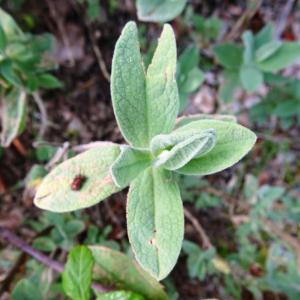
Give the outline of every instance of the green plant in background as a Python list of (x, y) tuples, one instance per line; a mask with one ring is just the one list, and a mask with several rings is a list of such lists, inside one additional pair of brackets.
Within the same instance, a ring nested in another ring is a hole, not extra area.
[(47, 34), (36, 36), (23, 32), (9, 14), (0, 9), (0, 88), (2, 109), (1, 112), (2, 123), (1, 144), (6, 147), (9, 146), (13, 139), (24, 130), (26, 121), (27, 97), (41, 88), (54, 88), (61, 87), (61, 83), (53, 76), (48, 73), (51, 66), (44, 58), (45, 52), (50, 50), (52, 42), (52, 37)]
[(265, 124), (271, 116), (276, 117), (279, 119), (282, 128), (285, 129), (289, 128), (293, 123), (300, 124), (300, 82), (299, 80), (281, 76), (279, 75), (266, 76), (266, 82), (273, 86), (273, 87), (261, 101), (253, 106), (250, 111), (250, 115), (253, 121), (257, 122), (260, 125)]
[(170, 21), (182, 13), (188, 0), (150, 0), (152, 1), (146, 0), (137, 0), (136, 2), (138, 18), (139, 20), (149, 22), (166, 22)]
[(184, 14), (184, 20), (187, 25), (191, 28), (191, 36), (200, 48), (206, 48), (210, 46), (211, 42), (215, 41), (219, 37), (223, 24), (222, 20), (216, 17), (209, 17), (205, 18), (202, 16), (194, 12), (192, 6), (188, 6)]
[(239, 86), (249, 92), (253, 92), (259, 88), (265, 80), (268, 73), (275, 73), (290, 65), (300, 57), (300, 44), (293, 42), (286, 42), (273, 39), (272, 25), (268, 25), (255, 35), (249, 31), (244, 32), (242, 36), (243, 46), (241, 46), (231, 43), (227, 43), (215, 46), (214, 52), (220, 64), (225, 68), (224, 73), (224, 82), (220, 88), (219, 93), (219, 98), (225, 102), (229, 102), (233, 100), (233, 93)]
[(215, 173), (231, 166), (240, 160), (254, 146), (256, 135), (248, 129), (231, 121), (222, 121), (206, 116), (206, 119), (185, 118), (184, 122), (175, 127), (179, 106), (179, 97), (175, 78), (176, 68), (176, 46), (174, 34), (170, 25), (165, 25), (151, 63), (145, 72), (139, 48), (137, 28), (134, 22), (129, 22), (125, 27), (116, 45), (112, 66), (111, 92), (114, 110), (119, 127), (129, 145), (121, 145), (105, 142), (59, 165), (44, 179), (37, 192), (34, 202), (38, 207), (55, 212), (66, 212), (88, 207), (129, 186), (127, 209), (127, 224), (129, 240), (136, 259), (145, 270), (158, 280), (165, 278), (175, 265), (180, 251), (184, 232), (183, 209), (179, 190), (176, 180), (176, 174), (195, 175), (205, 175)]
[(177, 80), (179, 95), (180, 106), (179, 111), (181, 111), (186, 107), (188, 100), (189, 95), (194, 92), (200, 87), (204, 80), (204, 74), (199, 67), (200, 55), (199, 50), (195, 46), (191, 46), (186, 48), (180, 56), (178, 60), (177, 71)]

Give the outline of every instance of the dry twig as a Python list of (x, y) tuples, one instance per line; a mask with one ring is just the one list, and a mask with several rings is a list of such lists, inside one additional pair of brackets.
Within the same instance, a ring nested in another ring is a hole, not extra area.
[(192, 214), (193, 213), (189, 212), (185, 207), (184, 209), (184, 214), (187, 219), (191, 222), (195, 229), (199, 234), (202, 242), (203, 247), (207, 249), (210, 248), (214, 247), (213, 246), (210, 240), (205, 231), (201, 225), (198, 221)]

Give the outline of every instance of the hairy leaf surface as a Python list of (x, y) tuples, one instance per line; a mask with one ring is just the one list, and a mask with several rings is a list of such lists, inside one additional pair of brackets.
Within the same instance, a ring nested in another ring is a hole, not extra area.
[(256, 135), (250, 130), (240, 125), (233, 122), (227, 122), (215, 120), (202, 120), (198, 121), (192, 122), (185, 126), (181, 127), (173, 132), (175, 134), (186, 132), (193, 132), (213, 128), (216, 132), (216, 144), (212, 150), (205, 155), (191, 161), (182, 168), (176, 171), (182, 174), (191, 175), (206, 175), (218, 172), (227, 168), (235, 164), (251, 150), (256, 140)]
[[(64, 212), (76, 210), (94, 205), (114, 193), (120, 190), (114, 183), (110, 173), (111, 166), (120, 153), (119, 146), (111, 143), (104, 143), (104, 145), (93, 148), (66, 161), (61, 164), (54, 169), (47, 175), (38, 189), (37, 193), (34, 200), (35, 205), (41, 208), (55, 212)], [(71, 186), (75, 179), (79, 175), (84, 177), (78, 190), (72, 190)]]
[(168, 170), (174, 170), (178, 169), (182, 167), (187, 163), (194, 158), (204, 155), (208, 152), (214, 147), (215, 143), (215, 134), (214, 130), (208, 130), (202, 133), (192, 135), (177, 144), (170, 150), (164, 150), (157, 158), (154, 162), (154, 167), (161, 167)]
[(121, 152), (119, 156), (113, 164), (112, 167), (112, 177), (116, 185), (122, 188), (126, 187), (137, 175), (151, 165), (152, 158), (149, 152), (128, 147), (129, 146), (121, 146)]
[(175, 77), (176, 65), (176, 46), (174, 34), (172, 29), (169, 25), (165, 25), (156, 50), (146, 75), (145, 74), (139, 47), (137, 30), (135, 22), (129, 22), (125, 27), (116, 45), (112, 66), (112, 78), (111, 89), (113, 105), (118, 124), (123, 135), (128, 142), (132, 145), (139, 148), (147, 148), (152, 137), (161, 133), (168, 133), (174, 126), (179, 107), (179, 100)]
[(128, 196), (127, 211), (127, 223), (129, 239), (136, 258), (142, 267), (154, 277), (160, 280), (166, 277), (175, 265), (181, 248), (184, 228), (183, 211), (182, 203), (178, 187), (171, 173), (165, 170), (149, 168), (138, 176), (131, 184)]

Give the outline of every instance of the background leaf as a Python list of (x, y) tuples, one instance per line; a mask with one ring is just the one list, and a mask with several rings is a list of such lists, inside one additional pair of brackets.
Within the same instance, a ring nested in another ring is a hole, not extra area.
[(263, 82), (263, 73), (257, 68), (253, 65), (244, 65), (240, 70), (240, 80), (243, 86), (247, 91), (252, 92), (256, 90)]
[(12, 292), (12, 300), (33, 300), (31, 299), (40, 300), (45, 300), (43, 297), (41, 292), (39, 288), (37, 288), (36, 283), (33, 282), (27, 279), (21, 279), (16, 285)]
[(272, 55), (267, 59), (263, 61), (258, 63), (259, 68), (264, 71), (269, 72), (276, 72), (286, 67), (287, 67), (294, 62), (299, 58), (300, 58), (300, 44), (293, 42), (289, 42), (291, 43), (285, 43)]
[(2, 97), (2, 116), (1, 114), (2, 122), (1, 143), (4, 147), (8, 147), (11, 143), (23, 130), (25, 125), (26, 117), (26, 94), (24, 90), (20, 89), (13, 89), (10, 93)]
[(150, 0), (152, 1), (144, 0), (137, 0), (136, 4), (137, 8), (138, 18), (143, 21), (154, 22), (167, 22), (173, 19), (179, 15), (183, 10), (186, 4), (187, 0)]
[(66, 265), (62, 276), (63, 288), (66, 294), (73, 300), (90, 300), (90, 292), (92, 280), (92, 272), (94, 261), (93, 256), (91, 252), (87, 247), (83, 246), (76, 246), (70, 251)]
[(239, 46), (231, 43), (228, 43), (224, 44), (218, 45), (213, 48), (213, 50), (220, 64), (225, 67), (229, 69), (238, 69), (242, 63), (243, 59), (243, 49)]

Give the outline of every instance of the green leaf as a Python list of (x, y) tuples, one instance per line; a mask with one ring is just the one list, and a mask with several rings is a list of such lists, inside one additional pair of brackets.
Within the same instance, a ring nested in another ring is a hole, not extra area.
[(180, 69), (180, 74), (187, 74), (189, 73), (191, 69), (193, 69), (198, 66), (200, 59), (199, 50), (197, 46), (196, 45), (192, 45), (194, 46), (187, 47), (179, 57), (178, 61), (179, 71)]
[(13, 86), (18, 87), (20, 87), (22, 83), (21, 82), (19, 78), (16, 74), (15, 70), (14, 70), (12, 61), (8, 59), (6, 59), (0, 63), (0, 72), (4, 79)]
[(239, 46), (235, 44), (229, 43), (225, 43), (227, 44), (223, 44), (213, 47), (213, 51), (217, 58), (220, 64), (226, 68), (231, 69), (238, 69), (242, 63), (243, 59), (243, 49)]
[(5, 34), (8, 40), (9, 39), (13, 38), (16, 35), (23, 35), (23, 33), (12, 17), (8, 14), (2, 9), (0, 7), (0, 25), (5, 33)]
[(159, 280), (165, 278), (173, 268), (176, 262), (180, 252), (183, 237), (184, 225), (182, 203), (178, 187), (171, 173), (165, 170), (149, 168), (137, 177), (130, 186), (127, 205), (127, 223), (129, 240), (136, 258), (142, 267), (154, 277)]
[(143, 296), (147, 299), (167, 300), (168, 298), (160, 284), (146, 272), (134, 261), (122, 253), (102, 246), (89, 246), (90, 250), (92, 251), (95, 262), (93, 273), (94, 280), (106, 285), (111, 285), (116, 288), (130, 290)]
[(44, 300), (44, 299), (40, 290), (37, 285), (33, 282), (27, 279), (21, 279), (16, 285), (12, 292), (12, 300), (33, 300), (31, 299), (40, 300)]
[[(156, 152), (161, 152), (154, 162), (154, 167), (162, 167), (169, 170), (174, 170), (178, 169), (182, 167), (192, 159), (204, 155), (208, 152), (214, 147), (215, 143), (215, 134), (214, 130), (207, 130), (196, 134), (192, 134), (187, 136), (161, 135), (157, 136), (152, 140), (151, 144), (151, 148)], [(172, 148), (169, 150), (167, 149)]]
[(148, 139), (148, 145), (153, 137), (162, 133), (169, 133), (174, 127), (179, 108), (179, 98), (177, 85), (175, 76), (176, 72), (176, 64), (177, 66), (176, 57), (177, 53), (176, 48), (176, 43), (174, 33), (170, 25), (166, 24), (164, 27), (151, 63), (148, 68), (147, 73), (147, 88), (148, 124), (149, 130)]
[(237, 120), (236, 117), (232, 115), (228, 115), (214, 114), (213, 115), (209, 114), (193, 114), (195, 115), (190, 115), (179, 117), (176, 123), (175, 129), (176, 129), (183, 126), (195, 121), (204, 120), (217, 120), (231, 122), (235, 122), (236, 124)]
[[(39, 187), (34, 200), (35, 205), (40, 208), (55, 212), (64, 212), (76, 210), (88, 207), (96, 204), (110, 195), (120, 190), (114, 183), (110, 174), (110, 167), (118, 156), (120, 152), (118, 145), (110, 143), (105, 143), (102, 145), (91, 149), (64, 162), (52, 170), (44, 179), (42, 183)], [(71, 186), (74, 181), (75, 177), (81, 175), (84, 179), (77, 190), (72, 190)]]
[(282, 42), (278, 41), (272, 41), (270, 42), (265, 44), (260, 47), (256, 52), (256, 60), (257, 62), (261, 62), (265, 60), (275, 53), (275, 52), (279, 50), (279, 49), (282, 45)]
[(243, 33), (242, 38), (243, 42), (245, 47), (243, 55), (243, 60), (244, 64), (248, 65), (253, 63), (254, 57), (254, 37), (252, 33), (253, 32), (247, 31)]
[(214, 129), (216, 132), (216, 145), (212, 150), (205, 155), (190, 162), (182, 168), (176, 171), (176, 172), (187, 175), (206, 175), (215, 173), (223, 170), (235, 164), (236, 163), (249, 152), (255, 143), (256, 139), (256, 135), (250, 130), (240, 125), (233, 122), (227, 122), (215, 120), (201, 120), (199, 121), (192, 122), (185, 126), (181, 127), (173, 132), (173, 134), (184, 133), (191, 133), (199, 131), (200, 132), (207, 129)]
[(273, 30), (272, 25), (268, 24), (259, 31), (254, 37), (254, 44), (255, 50), (257, 50), (265, 44), (267, 44), (272, 41), (273, 37)]
[(7, 41), (6, 40), (6, 36), (4, 31), (2, 27), (0, 25), (0, 50), (3, 51), (5, 49)]
[(131, 148), (127, 146), (121, 146), (121, 153), (113, 164), (111, 170), (112, 177), (116, 185), (122, 188), (126, 187), (133, 179), (137, 177), (137, 175), (151, 165), (152, 158), (149, 151), (145, 151)]
[(203, 82), (205, 78), (204, 74), (200, 69), (196, 68), (194, 68), (187, 74), (185, 79), (179, 87), (180, 92), (189, 93), (195, 92)]
[(167, 133), (173, 128), (178, 111), (179, 102), (178, 95), (177, 86), (175, 78), (176, 64), (176, 47), (174, 34), (170, 25), (165, 25), (152, 61), (148, 69), (146, 78), (139, 47), (137, 30), (135, 22), (129, 22), (125, 27), (116, 45), (112, 65), (112, 76), (111, 89), (114, 111), (121, 131), (126, 140), (135, 147), (143, 148), (147, 148), (152, 137), (161, 133)]
[(38, 84), (40, 87), (47, 88), (51, 89), (60, 88), (63, 86), (62, 84), (57, 78), (50, 74), (43, 74), (38, 77)]
[(179, 15), (183, 10), (186, 4), (187, 0), (150, 0), (152, 1), (146, 0), (137, 0), (136, 4), (137, 6), (137, 11), (139, 20), (149, 22), (166, 22), (170, 21)]
[(267, 59), (263, 61), (258, 63), (259, 68), (264, 71), (269, 72), (276, 72), (282, 69), (287, 67), (296, 61), (300, 56), (300, 44), (293, 42), (288, 42), (290, 43), (285, 43), (272, 55)]
[(240, 81), (239, 74), (237, 71), (225, 70), (224, 75), (224, 81), (220, 87), (218, 93), (218, 97), (223, 101), (226, 103), (229, 103), (233, 101), (233, 98), (235, 90), (240, 86)]
[(50, 238), (46, 237), (40, 237), (36, 239), (35, 239), (33, 243), (33, 247), (36, 249), (46, 252), (50, 252), (55, 250), (56, 249), (56, 245), (55, 244)]
[(76, 300), (89, 300), (92, 280), (92, 272), (94, 261), (93, 256), (91, 252), (87, 247), (83, 246), (76, 246), (69, 252), (68, 258), (62, 277), (63, 288), (65, 292), (71, 299)]
[(240, 80), (243, 86), (247, 91), (252, 92), (256, 90), (263, 82), (263, 74), (258, 68), (253, 65), (244, 65), (240, 70)]
[(109, 293), (101, 294), (99, 295), (96, 300), (144, 300), (146, 299), (138, 294), (128, 291), (114, 291)]
[(148, 136), (146, 102), (146, 86), (145, 71), (143, 65), (139, 47), (138, 34), (136, 24), (133, 22), (128, 22), (124, 28), (116, 44), (112, 63), (111, 88), (112, 101), (116, 118), (120, 129), (125, 139), (134, 146), (141, 147), (146, 147), (148, 142)]
[(17, 88), (11, 90), (8, 94), (3, 96), (2, 101), (2, 113), (1, 117), (2, 121), (1, 145), (7, 148), (11, 143), (17, 136), (19, 134), (23, 131), (25, 125), (26, 117), (26, 94), (24, 90), (18, 89)]

